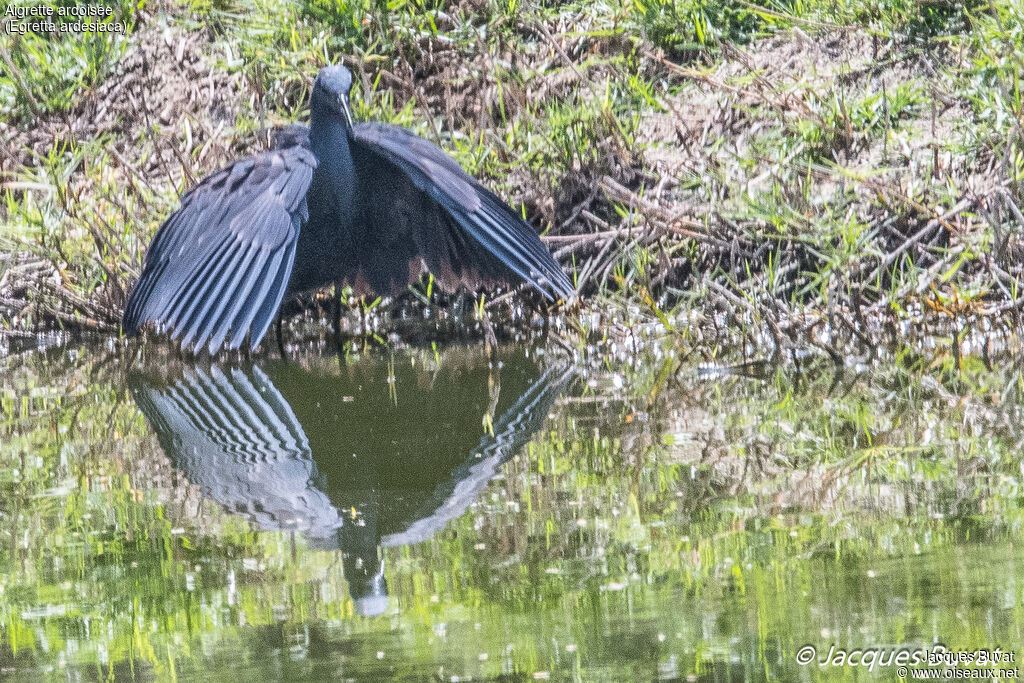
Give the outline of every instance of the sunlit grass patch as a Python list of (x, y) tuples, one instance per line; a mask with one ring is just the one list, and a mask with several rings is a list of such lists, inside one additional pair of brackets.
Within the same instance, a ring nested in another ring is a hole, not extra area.
[[(29, 31), (22, 34), (8, 30), (3, 31), (0, 46), (5, 64), (0, 73), (0, 111), (7, 112), (23, 125), (44, 114), (62, 111), (89, 89), (98, 85), (116, 65), (130, 43), (130, 35), (145, 5), (144, 0), (110, 0), (101, 4), (114, 10), (109, 17), (84, 17), (88, 21), (97, 21), (110, 25), (122, 21), (127, 32), (88, 31), (80, 33), (42, 33)], [(59, 10), (75, 4), (55, 1), (35, 3), (35, 6), (49, 8), (55, 13), (47, 19), (54, 24), (77, 21), (79, 17), (60, 17)]]

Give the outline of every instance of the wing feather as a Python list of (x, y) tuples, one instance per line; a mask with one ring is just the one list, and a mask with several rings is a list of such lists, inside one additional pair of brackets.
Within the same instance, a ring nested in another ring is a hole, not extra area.
[(287, 245), (285, 252), (280, 255), (277, 267), (277, 274), (262, 301), (252, 324), (253, 335), (257, 340), (263, 337), (270, 325), (284, 295), (294, 262), (295, 242), (293, 241)]
[[(406, 258), (420, 257), (443, 283), (453, 278), (468, 286), (477, 284), (526, 281), (548, 298), (570, 300), (575, 296), (571, 283), (530, 226), (513, 210), (464, 171), (438, 147), (402, 128), (386, 124), (364, 123), (356, 125), (352, 145), (359, 185), (358, 202), (363, 210), (357, 218), (369, 239), (394, 228), (395, 214), (413, 214), (406, 220), (410, 234), (395, 236), (414, 240), (416, 251), (404, 244)], [(398, 173), (408, 180), (406, 184), (378, 181)], [(408, 196), (413, 188), (421, 197)], [(395, 239), (399, 249), (404, 247)]]
[(174, 331), (172, 337), (177, 338), (180, 334), (183, 347), (199, 349), (202, 345), (202, 338), (206, 331), (208, 318), (212, 308), (219, 302), (230, 285), (239, 268), (239, 253), (244, 249), (241, 241), (236, 239), (231, 242), (217, 261), (215, 269), (197, 285), (193, 300), (186, 314), (181, 317), (187, 323)]
[[(226, 236), (220, 243), (216, 245), (207, 253), (202, 253), (197, 257), (200, 259), (187, 275), (185, 282), (174, 282), (169, 276), (167, 285), (176, 285), (173, 289), (169, 286), (169, 311), (164, 322), (172, 332), (172, 337), (176, 339), (187, 332), (186, 323), (208, 293), (209, 287), (215, 283), (215, 276), (219, 269), (223, 267), (225, 258), (232, 248), (234, 241), (230, 236)], [(187, 254), (181, 260), (190, 263), (197, 256)]]
[(182, 348), (199, 350), (205, 346), (212, 355), (228, 340), (230, 348), (238, 348), (248, 334), (252, 348), (260, 342), (283, 297), (293, 261), (298, 234), (308, 215), (306, 197), (317, 163), (304, 135), (286, 139), (284, 146), (237, 162), (209, 176), (183, 196), (180, 208), (165, 221), (152, 242), (145, 258), (143, 272), (126, 304), (123, 325), (127, 334), (134, 335), (149, 322), (168, 330), (173, 339), (182, 339)]

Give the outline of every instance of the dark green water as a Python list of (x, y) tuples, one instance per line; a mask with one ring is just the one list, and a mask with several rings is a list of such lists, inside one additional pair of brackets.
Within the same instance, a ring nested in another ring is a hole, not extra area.
[[(505, 347), (495, 369), (478, 346), (368, 352), (340, 360), (333, 355), (186, 366), (170, 358), (130, 359), (122, 352), (84, 348), (22, 352), (0, 358), (0, 679), (327, 680), (394, 678), (478, 679), (898, 680), (896, 665), (820, 665), (830, 648), (899, 651), (1002, 649), (1024, 657), (1024, 400), (1024, 382), (1018, 361), (900, 352), (868, 367), (837, 372), (829, 363), (772, 369), (758, 377), (711, 374), (673, 358), (668, 341), (619, 361), (569, 362), (560, 348)], [(810, 665), (796, 660), (807, 644), (818, 652)]]

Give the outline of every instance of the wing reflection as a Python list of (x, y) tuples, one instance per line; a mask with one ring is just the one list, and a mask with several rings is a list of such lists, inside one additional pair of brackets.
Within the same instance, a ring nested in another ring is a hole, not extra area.
[[(189, 367), (168, 381), (135, 372), (129, 382), (132, 394), (172, 463), (207, 496), (265, 529), (301, 531), (314, 547), (342, 549), (344, 572), (358, 611), (366, 616), (384, 612), (388, 601), (380, 547), (425, 541), (466, 510), (500, 468), (537, 432), (572, 373), (566, 368), (541, 369), (535, 360), (520, 355), (504, 359), (498, 383), (483, 362), (451, 363), (429, 372), (415, 365), (368, 358), (340, 371), (321, 372), (282, 362), (244, 368)], [(483, 430), (482, 416), (493, 415), (491, 430)]]

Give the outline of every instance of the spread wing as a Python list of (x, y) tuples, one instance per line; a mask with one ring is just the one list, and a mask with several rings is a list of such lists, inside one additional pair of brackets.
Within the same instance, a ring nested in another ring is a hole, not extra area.
[(571, 283), (532, 229), (515, 211), (461, 169), (458, 164), (435, 145), (400, 127), (377, 123), (356, 124), (351, 147), (357, 182), (355, 229), (355, 281), (364, 278), (378, 293), (395, 293), (416, 279), (426, 266), (444, 289), (527, 282), (551, 299), (570, 299), (575, 295)]
[(175, 380), (164, 384), (136, 371), (129, 376), (129, 386), (136, 403), (157, 435), (160, 445), (174, 465), (207, 495), (232, 512), (242, 514), (262, 528), (274, 530), (300, 530), (315, 538), (331, 538), (343, 524), (342, 516), (315, 482), (320, 478), (304, 429), (289, 405), (270, 380), (259, 368), (221, 370), (214, 365), (208, 372), (196, 367)]
[(251, 331), (250, 342), (254, 349), (265, 334), (285, 292), (293, 264), (296, 244), (301, 225), (308, 219), (306, 196), (317, 161), (301, 136), (280, 135), (279, 148), (234, 163), (208, 177), (183, 197), (181, 207), (161, 226), (146, 255), (143, 272), (126, 305), (123, 321), (125, 332), (133, 335), (147, 322), (170, 331), (172, 339), (181, 339), (182, 348), (200, 350), (205, 346), (212, 355), (228, 340), (228, 348), (237, 349)]
[(383, 546), (405, 545), (424, 541), (446, 526), (451, 520), (462, 515), (499, 471), (502, 466), (519, 452), (541, 428), (556, 400), (575, 373), (573, 367), (552, 367), (536, 380), (518, 400), (493, 423), (493, 435), (484, 436), (465, 462), (454, 470), (449, 480), (435, 488), (433, 499), (414, 516), (414, 520), (403, 531), (384, 536), (381, 542)]

